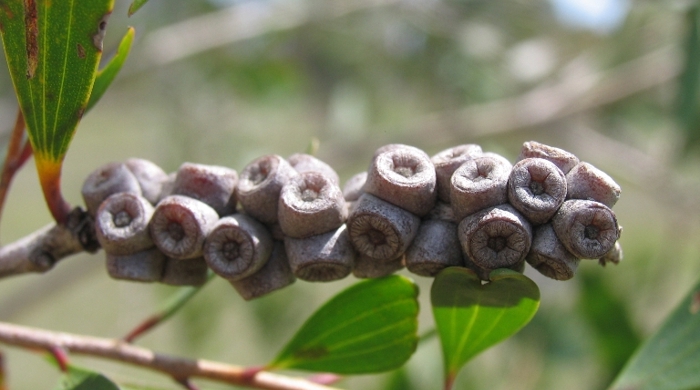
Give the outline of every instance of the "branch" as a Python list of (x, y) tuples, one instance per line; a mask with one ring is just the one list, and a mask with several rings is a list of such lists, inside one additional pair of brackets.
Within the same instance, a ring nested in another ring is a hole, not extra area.
[(98, 357), (130, 364), (143, 368), (161, 372), (181, 381), (190, 378), (203, 378), (215, 381), (254, 388), (276, 390), (335, 390), (329, 387), (324, 386), (299, 378), (293, 378), (262, 371), (251, 377), (243, 367), (199, 359), (195, 360), (156, 353), (147, 349), (131, 345), (122, 341), (49, 331), (4, 323), (0, 322), (0, 342), (9, 345), (33, 349), (43, 349), (62, 348), (71, 353)]

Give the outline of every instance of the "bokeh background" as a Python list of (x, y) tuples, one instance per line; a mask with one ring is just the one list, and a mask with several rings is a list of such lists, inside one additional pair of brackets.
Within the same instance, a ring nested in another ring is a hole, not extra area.
[[(100, 103), (82, 121), (64, 165), (63, 191), (70, 202), (81, 205), (80, 188), (85, 177), (99, 165), (135, 156), (149, 159), (172, 172), (184, 161), (223, 165), (240, 170), (256, 156), (273, 153), (285, 156), (306, 150), (312, 139), (320, 140), (319, 156), (336, 168), (343, 180), (365, 169), (375, 148), (387, 143), (407, 143), (433, 153), (461, 143), (478, 143), (513, 160), (524, 141), (533, 140), (564, 148), (609, 173), (624, 189), (615, 210), (624, 229), (621, 241), (626, 256), (621, 264), (604, 268), (585, 260), (574, 279), (563, 283), (546, 279), (529, 269), (525, 272), (541, 286), (541, 308), (532, 322), (516, 336), (478, 356), (459, 374), (455, 389), (549, 389), (592, 390), (605, 388), (641, 340), (650, 335), (697, 279), (700, 269), (699, 214), (700, 66), (699, 7), (697, 1), (569, 0), (496, 1), (464, 0), (152, 0), (132, 18), (127, 18), (128, 1), (118, 0), (107, 32), (106, 55), (113, 51), (128, 24), (136, 27), (137, 39), (124, 69)], [(157, 351), (245, 365), (260, 365), (270, 360), (308, 316), (333, 294), (356, 281), (352, 278), (327, 284), (299, 283), (254, 302), (244, 302), (223, 279), (212, 281), (183, 311), (138, 343)], [(56, 330), (119, 338), (158, 307), (176, 288), (111, 280), (105, 273), (103, 254), (67, 258), (46, 274), (15, 277), (0, 282), (0, 320)], [(438, 340), (424, 341), (403, 371), (349, 378), (338, 384), (347, 389), (440, 389), (442, 366)], [(2, 243), (13, 241), (51, 222), (31, 163), (15, 178), (0, 226)], [(2, 346), (11, 389), (51, 389), (59, 375), (40, 355)], [(74, 357), (76, 362), (105, 372), (117, 381), (160, 389), (179, 389), (167, 378), (142, 370), (98, 360)], [(0, 129), (12, 127), (17, 106), (5, 66), (0, 72)], [(433, 327), (428, 296), (431, 279), (413, 276), (421, 287), (421, 333)], [(228, 389), (232, 387), (200, 380), (202, 389)]]

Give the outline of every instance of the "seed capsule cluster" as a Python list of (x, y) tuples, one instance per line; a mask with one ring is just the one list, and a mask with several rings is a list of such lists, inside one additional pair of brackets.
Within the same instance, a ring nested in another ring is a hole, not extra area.
[(478, 145), (460, 145), (431, 156), (413, 146), (393, 144), (377, 149), (367, 170), (350, 178), (341, 189), (338, 176), (330, 166), (310, 155), (296, 154), (287, 159), (272, 154), (252, 161), (240, 173), (225, 167), (186, 163), (170, 175), (147, 160), (131, 159), (123, 163), (110, 163), (96, 170), (85, 181), (82, 193), (89, 212), (95, 219), (96, 236), (107, 255), (107, 269), (112, 278), (177, 285), (198, 285), (204, 283), (208, 269), (228, 280), (246, 301), (292, 284), (297, 278), (308, 281), (330, 281), (346, 277), (371, 278), (388, 275), (405, 267), (417, 275), (433, 276), (448, 266), (469, 267), (486, 281), (491, 270), (503, 267), (522, 271), (526, 262), (548, 277), (565, 281), (573, 276), (580, 259), (598, 259), (601, 264), (620, 262), (622, 254), (618, 241), (621, 229), (611, 208), (620, 196), (620, 188), (608, 175), (564, 150), (533, 142), (526, 142), (515, 164), (494, 153), (483, 152)]

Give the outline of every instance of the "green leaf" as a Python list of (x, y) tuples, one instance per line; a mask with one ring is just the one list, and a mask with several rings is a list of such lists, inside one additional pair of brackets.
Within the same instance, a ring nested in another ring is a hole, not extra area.
[(431, 301), (436, 324), (442, 345), (445, 367), (446, 388), (450, 389), (456, 375), (464, 364), (479, 353), (514, 334), (530, 321), (538, 309), (540, 296), (538, 287), (532, 280), (517, 272), (504, 269), (492, 271), (490, 283), (483, 284), (473, 271), (458, 267), (445, 268), (435, 279), (431, 289)]
[(643, 344), (641, 348), (635, 353), (611, 387), (615, 390), (638, 390), (695, 389), (700, 388), (700, 339), (700, 284), (699, 281), (655, 334)]
[(350, 287), (334, 297), (311, 316), (268, 368), (277, 369), (288, 368), (344, 374), (360, 374), (386, 371), (400, 367), (408, 360), (415, 350), (417, 343), (418, 287), (409, 279), (395, 275), (389, 277), (362, 281)]
[(687, 33), (685, 45), (685, 62), (683, 71), (679, 79), (677, 116), (686, 134), (687, 147), (691, 148), (700, 142), (700, 115), (697, 113), (700, 108), (700, 6), (696, 5), (689, 8), (686, 15), (686, 23)]
[(122, 39), (115, 55), (104, 68), (97, 72), (95, 80), (88, 103), (86, 107), (86, 111), (89, 111), (103, 95), (121, 69), (125, 61), (129, 54), (133, 41), (135, 33), (134, 28), (130, 27)]
[(68, 368), (68, 372), (63, 374), (57, 387), (56, 390), (121, 390), (118, 386), (106, 377), (103, 375), (89, 370), (73, 366)]
[(132, 16), (135, 13), (144, 5), (149, 1), (147, 0), (134, 0), (130, 6), (128, 12), (128, 16)]

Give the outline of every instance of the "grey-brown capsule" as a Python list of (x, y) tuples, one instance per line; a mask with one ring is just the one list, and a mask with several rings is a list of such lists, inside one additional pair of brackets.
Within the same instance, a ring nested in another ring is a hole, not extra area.
[(159, 249), (169, 257), (176, 259), (188, 259), (201, 257), (204, 240), (219, 218), (215, 210), (206, 204), (198, 200), (180, 195), (171, 195), (162, 200), (157, 206), (150, 221), (149, 226), (152, 240)]
[(398, 146), (389, 149), (377, 155), (373, 160), (368, 170), (367, 180), (364, 188), (365, 192), (373, 195), (419, 216), (425, 216), (432, 208), (437, 198), (435, 169), (427, 154), (412, 147), (404, 147)]
[(94, 217), (101, 203), (108, 197), (113, 194), (121, 192), (127, 192), (141, 195), (141, 191), (139, 183), (137, 179), (125, 165), (121, 163), (108, 163), (92, 172), (86, 179), (82, 186), (81, 193), (89, 214)]
[(423, 220), (416, 236), (407, 250), (405, 256), (407, 269), (411, 272), (423, 276), (435, 276), (443, 269), (450, 266), (463, 266), (462, 254), (460, 248), (460, 244), (457, 232), (457, 225), (451, 222), (440, 220)]
[(309, 154), (297, 153), (290, 156), (287, 160), (290, 164), (298, 173), (311, 172), (316, 172), (324, 175), (334, 183), (339, 186), (340, 181), (337, 173), (331, 166), (319, 159)]
[(568, 251), (578, 258), (587, 259), (596, 259), (600, 258), (613, 248), (619, 237), (619, 230), (615, 214), (610, 208), (601, 203), (587, 200), (566, 200), (552, 219), (552, 225), (557, 236)]
[(529, 264), (543, 275), (556, 280), (568, 280), (573, 277), (580, 261), (566, 249), (556, 235), (551, 224), (545, 224), (535, 229), (532, 246), (526, 258), (526, 260)]
[(262, 268), (255, 273), (243, 279), (230, 282), (242, 298), (248, 301), (265, 295), (294, 283), (296, 279), (290, 268), (283, 242), (275, 242), (271, 256)]
[(553, 163), (566, 175), (573, 167), (579, 163), (579, 159), (573, 154), (562, 149), (550, 146), (533, 141), (524, 142), (519, 156), (517, 160), (519, 161), (528, 158), (541, 158), (549, 161)]
[(423, 218), (426, 220), (438, 220), (452, 222), (456, 224), (461, 221), (456, 220), (452, 206), (449, 204), (438, 201), (430, 212)]
[(323, 234), (301, 239), (287, 237), (284, 242), (290, 266), (295, 276), (300, 279), (308, 281), (321, 282), (337, 280), (345, 277), (351, 273), (356, 256), (349, 238), (346, 226), (343, 225), (336, 230)]
[(508, 201), (533, 224), (542, 224), (547, 222), (554, 214), (565, 200), (567, 189), (567, 183), (565, 175), (556, 165), (549, 161), (539, 158), (527, 158), (520, 161), (513, 166), (508, 183)]
[(480, 267), (489, 270), (500, 268), (509, 268), (524, 260), (530, 249), (532, 238), (532, 230), (528, 221), (516, 210), (507, 203), (499, 206), (486, 209), (464, 218), (458, 227), (459, 238), (464, 255), (475, 264)]
[(281, 156), (273, 155), (267, 155), (254, 160), (241, 171), (237, 190), (238, 200), (247, 214), (266, 224), (275, 224), (278, 219), (278, 200), (282, 188), (290, 179), (298, 174), (290, 164)]
[(507, 201), (507, 187), (511, 166), (507, 160), (493, 156), (482, 156), (466, 162), (453, 173), (451, 180), (451, 194), (450, 198), (455, 217), (458, 221), (480, 210), (502, 204)]
[(198, 257), (193, 259), (182, 260), (167, 258), (163, 268), (163, 273), (159, 282), (166, 284), (176, 286), (201, 286), (207, 281), (208, 267), (203, 257)]
[(98, 241), (107, 254), (114, 255), (127, 255), (145, 250), (154, 246), (150, 236), (148, 225), (154, 211), (153, 207), (146, 198), (132, 193), (122, 192), (110, 196), (100, 205), (95, 218), (95, 233)]
[(583, 199), (594, 200), (612, 208), (619, 198), (621, 191), (620, 187), (609, 175), (590, 164), (585, 162), (581, 162), (573, 168), (566, 176), (568, 186), (567, 199)]
[(366, 182), (367, 176), (367, 172), (365, 171), (356, 174), (347, 180), (343, 188), (343, 195), (346, 201), (350, 202), (358, 200), (360, 196), (364, 193), (364, 186)]
[(358, 253), (378, 260), (391, 261), (401, 256), (406, 250), (417, 233), (420, 225), (420, 219), (415, 215), (399, 207), (393, 205), (365, 192), (357, 202), (354, 209), (348, 218), (347, 225), (351, 241), (355, 249)]
[(166, 258), (164, 254), (154, 247), (149, 249), (125, 255), (115, 255), (107, 253), (106, 258), (106, 265), (109, 276), (115, 279), (143, 282), (155, 282), (160, 280), (163, 273)]
[(461, 166), (465, 162), (477, 157), (481, 156), (483, 152), (481, 146), (474, 144), (464, 144), (444, 150), (430, 157), (435, 167), (436, 175), (436, 184), (438, 199), (446, 203), (450, 203), (451, 182), (451, 178), (455, 170)]
[(148, 160), (137, 158), (130, 158), (125, 161), (125, 165), (132, 173), (138, 181), (143, 197), (147, 199), (150, 203), (154, 205), (161, 199), (162, 187), (164, 183), (168, 180), (168, 174), (163, 171), (159, 166)]
[(199, 200), (213, 208), (220, 216), (228, 215), (235, 212), (237, 200), (235, 190), (238, 183), (238, 176), (236, 171), (227, 167), (210, 165), (198, 164), (186, 162), (181, 165), (177, 171), (171, 194), (187, 196)]
[(219, 219), (206, 238), (203, 250), (204, 258), (211, 269), (220, 276), (230, 281), (242, 279), (251, 275), (261, 269), (269, 259), (273, 249), (273, 240), (267, 228), (259, 222), (248, 216), (240, 214), (236, 214)]
[(404, 268), (405, 256), (403, 255), (395, 259), (388, 261), (381, 261), (362, 255), (356, 258), (352, 273), (357, 278), (378, 278), (388, 276)]
[(286, 236), (294, 238), (305, 238), (329, 232), (336, 229), (342, 225), (347, 217), (347, 211), (342, 193), (337, 184), (321, 173), (315, 172), (304, 172), (293, 178), (281, 189), (278, 205), (278, 221), (281, 229)]

